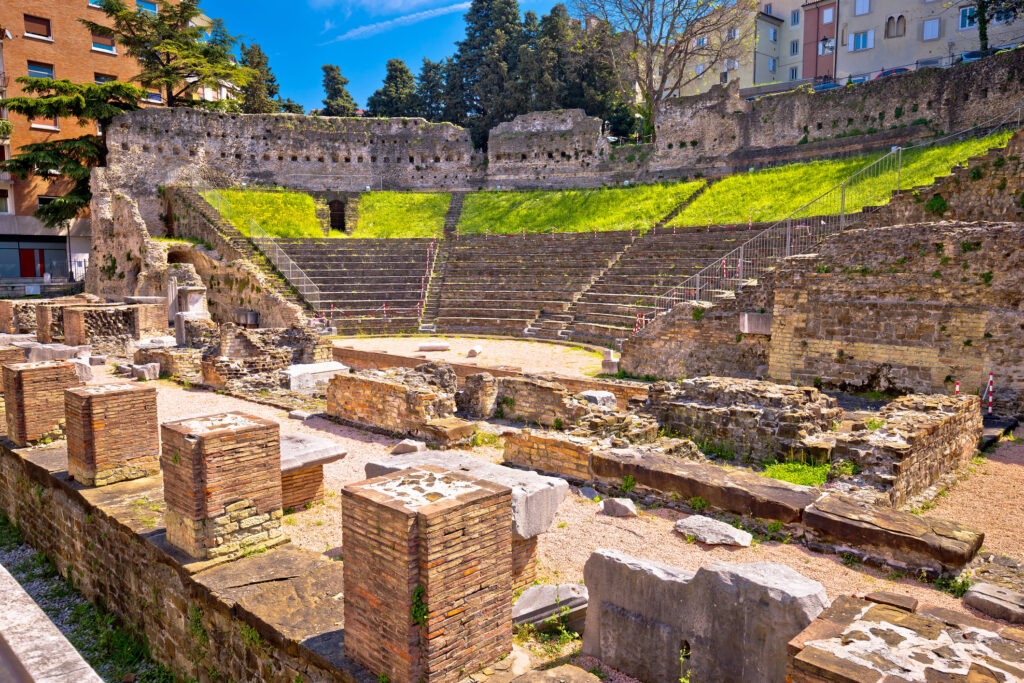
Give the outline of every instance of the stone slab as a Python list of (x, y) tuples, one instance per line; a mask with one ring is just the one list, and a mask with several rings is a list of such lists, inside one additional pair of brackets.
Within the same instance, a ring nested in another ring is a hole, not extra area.
[(626, 448), (596, 452), (590, 458), (593, 474), (599, 478), (621, 482), (626, 475), (633, 476), (637, 484), (669, 494), (675, 494), (685, 501), (696, 496), (702, 498), (712, 507), (732, 513), (788, 522), (798, 522), (804, 509), (819, 497), (819, 492), (811, 487), (800, 486), (760, 476), (752, 472), (736, 469), (728, 469), (708, 463), (686, 460), (670, 455), (651, 453), (639, 454)]
[(347, 451), (339, 444), (329, 439), (314, 437), (303, 434), (282, 434), (280, 447), (281, 465), (282, 472), (288, 472), (318, 465), (322, 465), (342, 459), (347, 455)]
[(475, 345), (468, 350), (466, 354), (468, 358), (474, 358), (480, 356), (483, 352), (483, 346), (479, 345)]
[(366, 478), (373, 478), (410, 468), (428, 466), (441, 467), (457, 473), (464, 473), (471, 477), (507, 486), (512, 490), (512, 520), (514, 537), (520, 539), (532, 538), (546, 531), (553, 521), (559, 505), (570, 490), (568, 483), (559, 478), (540, 475), (534, 472), (516, 469), (477, 460), (470, 455), (453, 452), (440, 453), (428, 451), (412, 453), (369, 461), (365, 466)]
[(0, 681), (37, 681), (44, 682), (73, 681), (77, 683), (101, 683), (102, 680), (19, 584), (4, 568), (0, 565)]
[(609, 391), (599, 390), (589, 390), (578, 393), (577, 396), (592, 404), (602, 407), (613, 409), (617, 407), (617, 401), (615, 395)]
[(513, 679), (512, 683), (598, 683), (603, 679), (574, 665), (565, 664), (551, 669), (539, 671), (533, 671)]
[(423, 452), (428, 450), (426, 445), (422, 442), (410, 439), (405, 439), (396, 444), (391, 451), (391, 455), (398, 455), (417, 452)]
[(964, 603), (989, 616), (1007, 621), (1011, 623), (1024, 623), (1024, 594), (1005, 587), (987, 583), (979, 583), (971, 586), (964, 598)]
[(38, 362), (86, 357), (90, 355), (91, 347), (87, 345), (79, 346), (70, 346), (63, 344), (34, 344), (26, 349), (26, 358), (27, 362)]
[(618, 517), (638, 517), (638, 512), (635, 504), (631, 499), (625, 498), (608, 498), (601, 501), (601, 512), (607, 516)]
[(301, 364), (292, 365), (279, 372), (287, 379), (290, 390), (299, 393), (309, 394), (314, 392), (318, 385), (326, 385), (335, 374), (342, 372), (348, 372), (349, 368), (343, 364), (335, 361), (329, 361), (321, 363)]
[(950, 521), (920, 517), (906, 512), (869, 505), (838, 494), (830, 494), (821, 498), (804, 511), (803, 522), (808, 529), (828, 539), (857, 547), (875, 549), (897, 561), (922, 563), (943, 568), (958, 568), (964, 566), (976, 555), (984, 540), (984, 534)]
[(145, 363), (147, 364), (133, 365), (132, 368), (132, 375), (137, 380), (143, 381), (159, 379), (160, 373), (160, 363)]
[(687, 538), (692, 537), (699, 542), (709, 545), (726, 545), (748, 547), (752, 544), (752, 534), (721, 521), (698, 515), (692, 515), (676, 522), (674, 530)]
[(583, 632), (588, 599), (587, 587), (582, 584), (562, 584), (560, 585), (535, 585), (526, 589), (515, 603), (512, 610), (513, 622), (517, 625), (529, 623), (535, 625), (541, 624), (564, 609), (568, 610), (566, 616), (567, 628), (579, 633)]
[(446, 343), (426, 343), (419, 345), (417, 350), (421, 352), (441, 352), (450, 350), (450, 345)]

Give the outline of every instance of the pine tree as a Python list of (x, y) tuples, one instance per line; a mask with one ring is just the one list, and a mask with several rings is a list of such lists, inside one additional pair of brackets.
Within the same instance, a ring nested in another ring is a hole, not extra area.
[(277, 99), (278, 112), (303, 115), (305, 114), (305, 108), (300, 104), (289, 98), (285, 99)]
[(445, 65), (441, 62), (435, 62), (428, 59), (424, 59), (416, 84), (417, 115), (433, 122), (441, 121), (444, 115), (445, 105)]
[(383, 87), (374, 92), (367, 101), (367, 105), (370, 115), (385, 117), (414, 116), (417, 109), (415, 81), (412, 73), (402, 59), (389, 59), (386, 66), (386, 75), (383, 83)]
[(346, 87), (350, 81), (342, 75), (340, 68), (336, 65), (323, 65), (323, 86), (326, 96), (323, 101), (324, 107), (319, 113), (323, 116), (335, 116), (350, 117), (355, 116), (357, 107), (356, 103)]
[(225, 109), (238, 106), (234, 101), (205, 102), (199, 95), (204, 87), (237, 89), (247, 84), (255, 75), (251, 69), (236, 63), (230, 52), (236, 41), (224, 28), (223, 22), (214, 21), (209, 32), (196, 24), (202, 15), (197, 0), (182, 0), (176, 4), (158, 0), (158, 13), (137, 11), (133, 2), (131, 8), (122, 0), (99, 0), (99, 5), (111, 24), (79, 20), (95, 34), (108, 36), (124, 47), (127, 55), (136, 59), (141, 69), (140, 73), (132, 79), (147, 89), (159, 89), (167, 106), (196, 106)]
[(247, 45), (243, 43), (240, 47), (240, 60), (241, 64), (253, 70), (257, 74), (241, 90), (241, 112), (252, 114), (262, 114), (278, 112), (280, 108), (279, 102), (275, 101), (279, 92), (279, 85), (269, 66), (269, 59), (258, 44), (254, 43)]

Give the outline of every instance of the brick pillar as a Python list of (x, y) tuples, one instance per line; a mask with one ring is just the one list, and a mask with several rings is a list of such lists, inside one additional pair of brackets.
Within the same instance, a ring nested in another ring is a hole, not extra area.
[[(26, 358), (24, 349), (12, 346), (0, 346), (0, 365), (17, 364), (24, 363)], [(0, 394), (2, 394), (2, 380), (0, 380)]]
[(538, 553), (538, 537), (535, 536), (527, 539), (512, 538), (512, 586), (513, 594), (520, 593), (533, 584), (537, 578)]
[(386, 675), (394, 683), (459, 681), (511, 652), (512, 638), (510, 488), (426, 466), (352, 484), (343, 490), (343, 529), (346, 569), (344, 578), (346, 654), (377, 675)]
[(32, 363), (16, 363), (3, 366), (3, 377), (7, 431), (8, 437), (18, 446), (24, 446), (45, 436), (57, 432), (62, 428), (65, 419), (63, 390), (83, 385), (71, 363), (64, 361), (49, 361)]
[(69, 389), (64, 392), (68, 448), (68, 474), (77, 481), (89, 486), (103, 486), (121, 481), (154, 475), (160, 472), (159, 461), (160, 448), (156, 391), (155, 387), (139, 384), (104, 384)]
[(280, 527), (282, 513), (279, 426), (275, 422), (239, 412), (232, 412), (162, 424), (162, 444), (160, 464), (164, 477), (165, 518), (168, 541), (198, 560), (237, 556), (248, 550), (276, 544), (284, 540)]

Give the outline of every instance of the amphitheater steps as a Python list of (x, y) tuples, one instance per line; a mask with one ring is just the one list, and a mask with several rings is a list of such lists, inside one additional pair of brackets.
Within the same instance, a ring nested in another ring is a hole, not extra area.
[(457, 236), (457, 228), (461, 215), (467, 192), (451, 192), (451, 197), (449, 205), (444, 221), (443, 235), (447, 238)]

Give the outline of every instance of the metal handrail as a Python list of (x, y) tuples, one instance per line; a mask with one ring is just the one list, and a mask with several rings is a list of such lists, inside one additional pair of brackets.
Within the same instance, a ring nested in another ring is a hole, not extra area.
[[(1006, 114), (992, 118), (969, 129), (907, 148), (898, 147), (853, 174), (841, 183), (792, 212), (789, 216), (775, 223), (658, 297), (650, 310), (636, 312), (637, 323), (632, 334), (636, 334), (657, 317), (683, 302), (705, 307), (719, 300), (731, 298), (744, 287), (756, 284), (761, 277), (773, 270), (779, 259), (807, 253), (825, 239), (849, 227), (848, 215), (861, 210), (849, 211), (850, 206), (866, 206), (865, 201), (857, 202), (857, 192), (870, 180), (894, 172), (893, 192), (901, 191), (903, 152), (909, 150), (916, 150), (958, 136), (989, 134), (1008, 124), (1020, 126), (1024, 104)], [(869, 188), (861, 200), (878, 192)]]
[(322, 301), (321, 293), (318, 287), (308, 275), (296, 264), (267, 232), (254, 220), (250, 218), (249, 223), (250, 240), (273, 264), (290, 285), (316, 310), (320, 310)]

